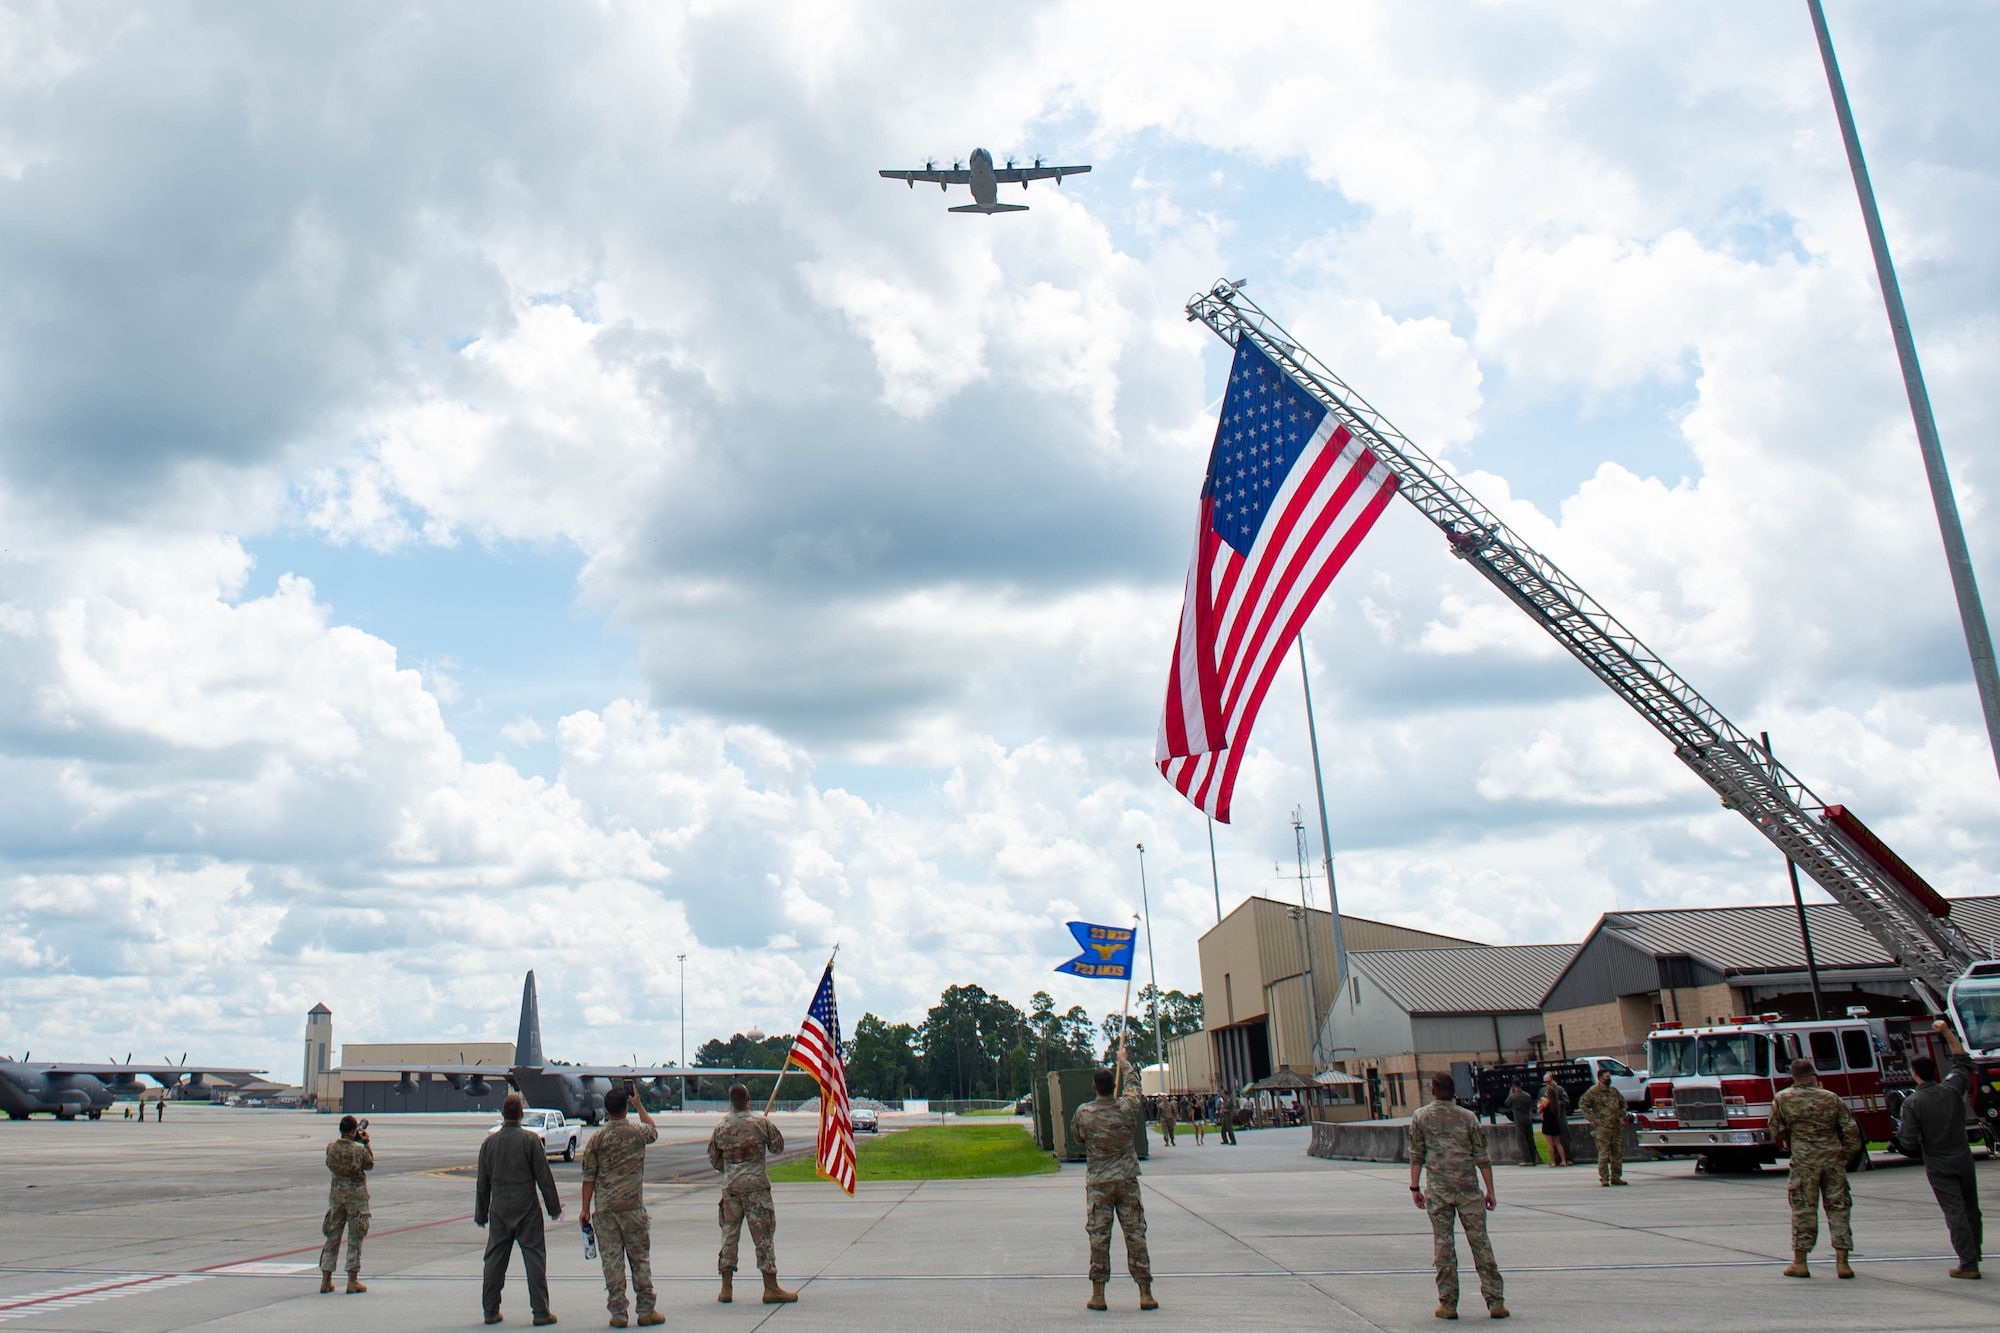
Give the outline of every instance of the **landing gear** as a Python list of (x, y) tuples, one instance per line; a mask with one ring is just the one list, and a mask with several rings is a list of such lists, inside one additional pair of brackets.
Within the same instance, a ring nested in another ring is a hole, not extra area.
[(30, 1119), (30, 1113), (10, 1109), (7, 1113), (9, 1119), (17, 1121), (24, 1121)]
[(102, 1108), (93, 1108), (88, 1112), (89, 1118), (93, 1121), (98, 1121), (102, 1119)]

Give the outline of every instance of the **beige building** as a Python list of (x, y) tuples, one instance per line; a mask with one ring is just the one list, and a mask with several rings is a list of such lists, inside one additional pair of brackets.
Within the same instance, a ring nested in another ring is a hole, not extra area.
[[(1305, 1074), (1328, 1065), (1315, 1051), (1315, 1036), (1334, 1002), (1337, 982), (1331, 913), (1255, 896), (1248, 898), (1200, 938), (1199, 947), (1205, 1030), (1168, 1042), (1169, 1085), (1175, 1091), (1206, 1092), (1221, 1087), (1238, 1088), (1286, 1066)], [(1343, 914), (1342, 931), (1346, 951), (1427, 948), (1482, 947), (1471, 941)]]
[(476, 1110), (496, 1110), (510, 1087), (503, 1081), (491, 1081), (484, 1096), (472, 1097), (443, 1078), (416, 1075), (409, 1091), (397, 1092), (399, 1077), (395, 1072), (345, 1072), (353, 1066), (484, 1065), (508, 1068), (514, 1064), (515, 1046), (509, 1042), (461, 1042), (348, 1043), (341, 1047), (342, 1069), (335, 1070), (337, 1104), (347, 1112), (358, 1114)]

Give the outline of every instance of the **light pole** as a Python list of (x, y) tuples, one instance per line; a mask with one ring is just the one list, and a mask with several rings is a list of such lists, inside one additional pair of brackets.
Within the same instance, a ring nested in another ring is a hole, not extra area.
[[(1142, 889), (1142, 907), (1145, 912), (1150, 977), (1153, 993), (1153, 1025), (1155, 1029), (1156, 1059), (1163, 1067), (1163, 1094), (1165, 1090), (1166, 1054), (1161, 1034), (1160, 1003), (1161, 994), (1158, 987), (1145, 870), (1143, 843), (1137, 843)], [(1142, 1096), (1144, 1086), (1142, 1068), (1140, 1083)]]
[[(687, 955), (683, 953), (677, 955), (680, 974), (680, 993), (679, 1008), (680, 1030), (680, 1066), (684, 1071), (687, 1067), (686, 1056), (685, 972), (685, 962)], [(687, 1080), (684, 1075), (683, 1087), (682, 1109), (685, 1110)]]
[(1945, 550), (1990, 745), (1996, 764), (2000, 764), (2000, 669), (1996, 669), (1995, 651), (1977, 588), (1974, 570), (1900, 290), (1820, 0), (1807, 1), (1873, 256)]

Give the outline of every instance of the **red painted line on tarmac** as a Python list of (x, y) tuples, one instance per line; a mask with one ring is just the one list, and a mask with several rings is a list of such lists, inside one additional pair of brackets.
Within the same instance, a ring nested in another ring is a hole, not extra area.
[[(318, 1253), (323, 1247), (322, 1243), (245, 1259), (237, 1259), (191, 1271), (205, 1274), (242, 1264), (262, 1262), (307, 1253)], [(459, 1216), (379, 1231), (370, 1229), (368, 1240), (444, 1225), (450, 1225), (472, 1221), (472, 1213)]]
[(105, 1292), (163, 1281), (173, 1274), (150, 1274), (142, 1276), (85, 1288), (45, 1294), (24, 1300), (0, 1304), (0, 1311), (24, 1309), (56, 1301), (63, 1301), (101, 1294)]
[[(23, 1309), (60, 1300), (69, 1300), (161, 1281), (176, 1274), (150, 1274), (82, 1289), (49, 1294), (15, 1302), (0, 1302), (0, 1311)], [(314, 1244), (245, 1259), (233, 1259), (187, 1272), (194, 1274), (206, 1275), (243, 1264), (255, 1263), (320, 1251), (323, 1244)], [(407, 1233), (439, 1226), (458, 1224), (473, 1220), (471, 1213), (454, 1217), (413, 1224), (381, 1231), (370, 1231), (369, 1239)]]

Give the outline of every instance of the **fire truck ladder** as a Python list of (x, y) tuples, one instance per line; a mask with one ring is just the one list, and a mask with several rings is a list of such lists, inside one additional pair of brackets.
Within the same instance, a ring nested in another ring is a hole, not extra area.
[(1934, 1012), (1942, 1010), (1948, 986), (1982, 952), (1948, 917), (1949, 904), (1841, 806), (1823, 803), (1801, 780), (1722, 714), (1569, 577), (1493, 514), (1458, 481), (1292, 337), (1241, 291), (1243, 283), (1224, 280), (1187, 303), (1188, 319), (1204, 323), (1231, 347), (1246, 337), (1325, 407), (1399, 477), (1401, 494), (1444, 533), (1454, 554), (1467, 561), (1662, 734), (1680, 759), (1841, 904), (1915, 980), (1918, 992)]

